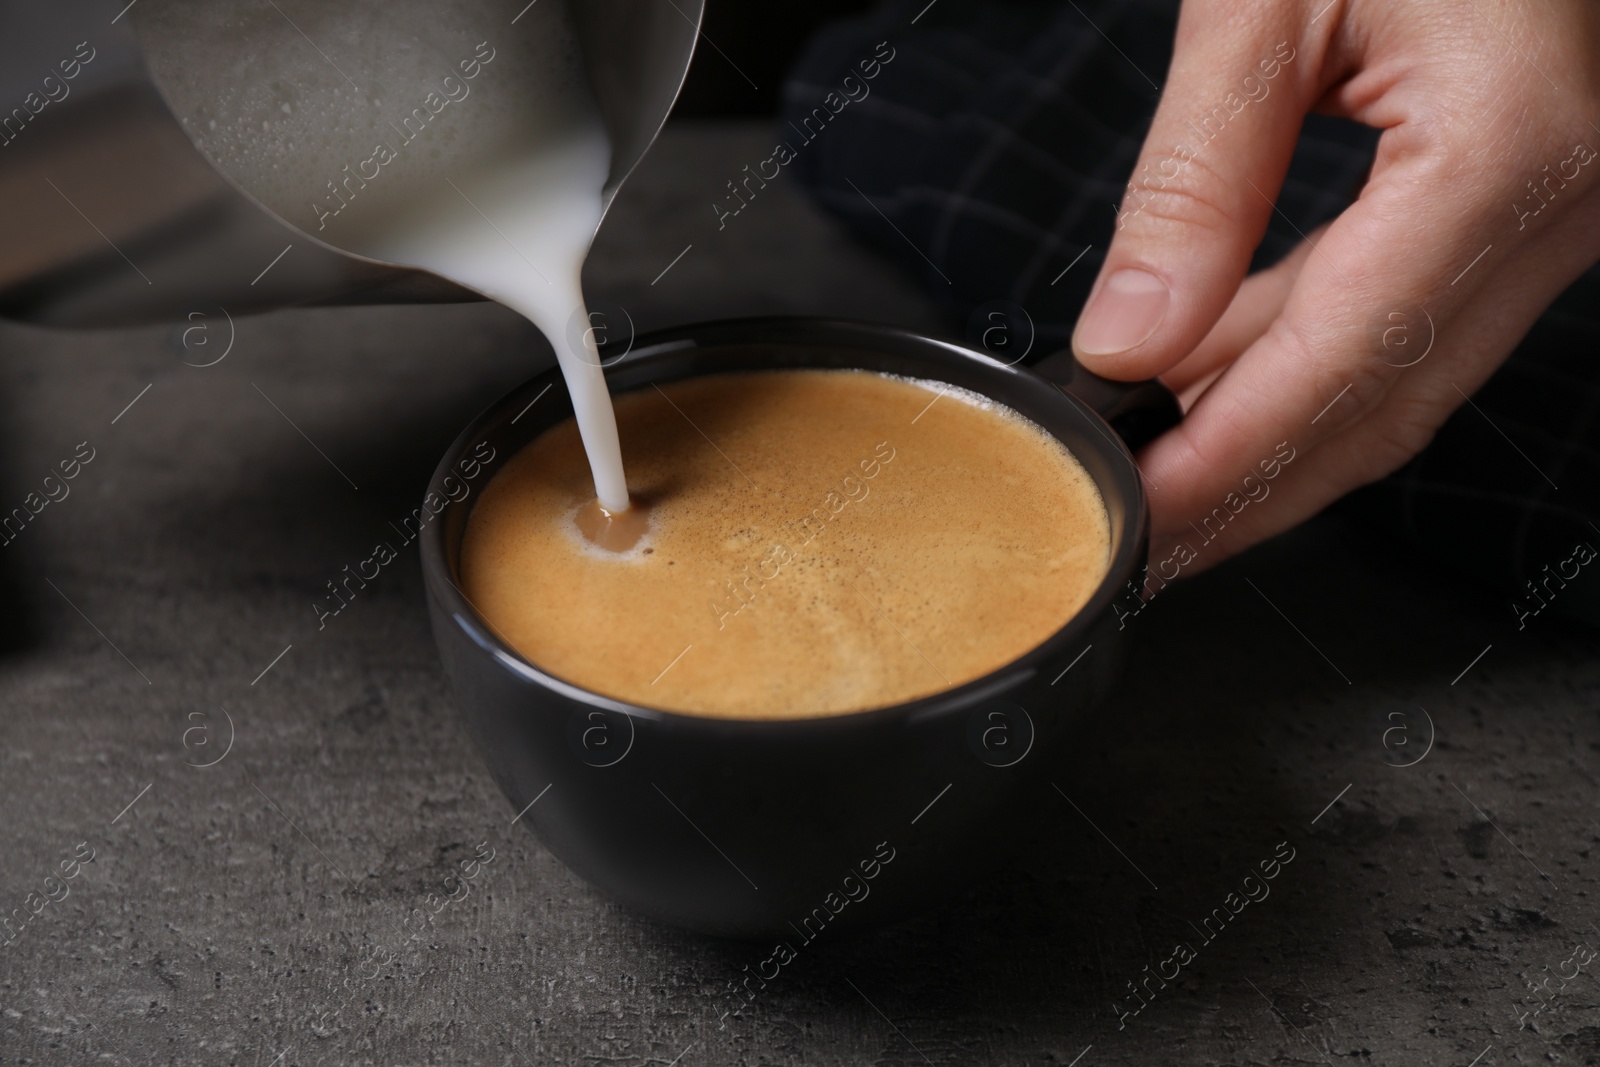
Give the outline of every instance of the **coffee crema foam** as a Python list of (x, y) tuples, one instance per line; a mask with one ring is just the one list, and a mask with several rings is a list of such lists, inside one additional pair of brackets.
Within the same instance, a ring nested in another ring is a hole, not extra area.
[(497, 472), (469, 516), (461, 549), (462, 591), (498, 634), (536, 667), (588, 690), (648, 707), (720, 718), (771, 719), (826, 716), (898, 704), (964, 684), (1006, 665), (1042, 643), (1081, 609), (1108, 572), (1111, 528), (1094, 480), (1060, 442), (1009, 408), (950, 389), (862, 371), (784, 371), (708, 375), (614, 397), (631, 493), (647, 508), (648, 528), (625, 552), (607, 552), (583, 536), (578, 517), (595, 496), (581, 442), (572, 418), (544, 432)]

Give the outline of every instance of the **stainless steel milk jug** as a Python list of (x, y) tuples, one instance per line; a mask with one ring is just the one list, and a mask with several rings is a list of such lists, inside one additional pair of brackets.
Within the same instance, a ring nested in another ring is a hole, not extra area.
[[(346, 253), (287, 223), (239, 188), (193, 145), (142, 60), (135, 31), (139, 0), (99, 3), (86, 0), (0, 0), (0, 317), (63, 326), (116, 326), (182, 319), (189, 309), (219, 306), (234, 314), (307, 304), (446, 302), (478, 299), (476, 294), (430, 273)], [(698, 33), (705, 0), (571, 0), (572, 19), (613, 149), (606, 204), (655, 138), (684, 80)]]

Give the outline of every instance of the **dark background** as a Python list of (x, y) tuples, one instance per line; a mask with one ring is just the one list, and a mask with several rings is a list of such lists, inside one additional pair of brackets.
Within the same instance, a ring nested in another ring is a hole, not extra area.
[[(863, 0), (818, 0), (814, 3), (740, 3), (727, 1), (708, 3), (701, 33), (717, 47), (699, 50), (674, 110), (674, 118), (740, 117), (745, 118), (777, 114), (784, 76), (816, 27), (834, 18), (873, 7)], [(742, 77), (727, 60), (717, 54), (718, 47), (749, 79)]]

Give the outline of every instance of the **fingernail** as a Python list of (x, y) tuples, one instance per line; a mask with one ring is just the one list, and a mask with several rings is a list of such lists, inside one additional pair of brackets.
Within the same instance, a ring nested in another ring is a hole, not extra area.
[(1153, 335), (1163, 320), (1170, 302), (1170, 291), (1161, 279), (1143, 270), (1125, 268), (1117, 270), (1107, 277), (1085, 311), (1076, 329), (1075, 344), (1080, 353), (1091, 355), (1109, 355), (1123, 352), (1142, 344)]

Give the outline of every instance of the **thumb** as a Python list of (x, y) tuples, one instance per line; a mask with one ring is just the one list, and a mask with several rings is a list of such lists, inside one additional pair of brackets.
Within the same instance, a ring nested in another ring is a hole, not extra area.
[(1309, 55), (1304, 55), (1299, 5), (1255, 0), (1191, 0), (1183, 5), (1168, 82), (1120, 208), (1116, 233), (1074, 335), (1073, 347), (1081, 362), (1095, 373), (1119, 379), (1148, 378), (1169, 370), (1201, 342), (1222, 315), (1238, 289), (1269, 219), (1318, 76)]

